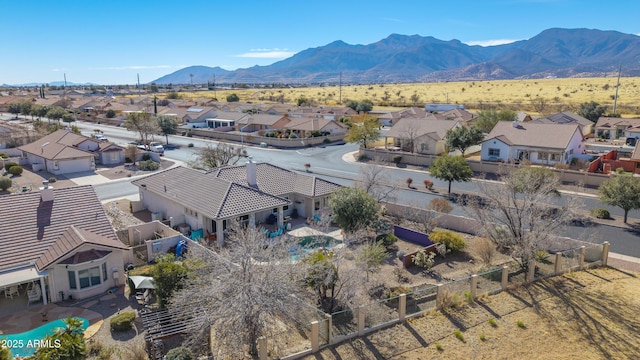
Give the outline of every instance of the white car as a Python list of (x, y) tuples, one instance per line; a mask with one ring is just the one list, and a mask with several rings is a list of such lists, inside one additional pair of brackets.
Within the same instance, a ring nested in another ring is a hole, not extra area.
[(102, 142), (104, 141), (108, 141), (108, 140), (104, 135), (98, 134), (96, 136), (95, 134), (95, 139)]
[(144, 150), (153, 151), (151, 152), (159, 153), (162, 157), (164, 154), (164, 148), (161, 143), (157, 142), (152, 142), (147, 145), (137, 145), (138, 148)]

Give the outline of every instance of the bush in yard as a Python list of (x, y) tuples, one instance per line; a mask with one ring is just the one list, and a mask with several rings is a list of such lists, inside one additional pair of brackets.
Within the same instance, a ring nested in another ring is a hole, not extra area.
[(15, 166), (13, 166), (8, 170), (10, 174), (15, 175), (13, 176), (18, 176), (22, 174), (23, 170), (23, 169), (21, 166), (17, 165)]
[(142, 159), (143, 161), (147, 161), (151, 159), (151, 158), (150, 154), (146, 153), (142, 155)]
[(435, 252), (431, 252), (427, 253), (425, 249), (421, 249), (414, 255), (413, 259), (413, 263), (417, 266), (424, 268), (426, 270), (430, 270), (433, 266), (435, 262), (435, 258), (436, 254)]
[(397, 165), (401, 162), (402, 156), (398, 155), (394, 156), (393, 155), (392, 161), (393, 159), (393, 162)]
[(6, 159), (10, 157), (8, 155), (4, 153), (0, 153), (0, 158)]
[(4, 177), (0, 177), (0, 190), (5, 191), (12, 186), (12, 181), (10, 178), (6, 177), (2, 176)]
[(172, 349), (166, 354), (165, 359), (166, 360), (191, 360), (193, 359), (193, 355), (191, 351), (187, 348), (186, 348), (182, 346)]
[(152, 160), (146, 160), (148, 161), (144, 161), (139, 164), (141, 170), (146, 171), (153, 171), (159, 169), (159, 164), (155, 162)]
[(610, 214), (608, 210), (600, 208), (596, 208), (590, 210), (591, 215), (597, 218), (602, 219), (608, 219), (610, 218)]
[(428, 206), (429, 210), (431, 210), (442, 213), (450, 213), (453, 209), (453, 208), (449, 200), (441, 198), (435, 198), (430, 201)]
[(194, 147), (194, 144), (193, 143), (189, 143), (188, 146), (190, 148)]
[(4, 166), (5, 170), (8, 171), (9, 171), (10, 168), (14, 166), (18, 166), (20, 164), (13, 162), (6, 162)]
[(394, 244), (399, 239), (393, 234), (381, 234), (376, 237), (376, 241), (382, 241), (383, 245), (387, 247)]
[(426, 189), (431, 190), (432, 190), (433, 186), (433, 182), (429, 180), (426, 179), (424, 180), (423, 181), (424, 184)]
[(447, 248), (454, 252), (462, 250), (466, 247), (466, 243), (461, 235), (445, 230), (435, 230), (429, 235), (429, 239), (434, 242), (445, 244)]
[(57, 180), (57, 178), (53, 177), (51, 177), (48, 179), (49, 183), (55, 183)]
[(112, 330), (117, 331), (126, 331), (132, 328), (132, 324), (136, 317), (136, 312), (124, 312), (119, 314), (112, 317), (110, 321), (110, 325)]

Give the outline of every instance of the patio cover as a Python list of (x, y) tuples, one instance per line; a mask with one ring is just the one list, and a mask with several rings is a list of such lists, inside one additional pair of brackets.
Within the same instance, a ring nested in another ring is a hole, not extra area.
[(129, 276), (129, 278), (133, 284), (136, 290), (139, 289), (155, 289), (154, 283), (152, 277), (142, 276)]
[(4, 272), (0, 273), (0, 290), (6, 287), (17, 285), (37, 280), (42, 277), (47, 276), (47, 271), (40, 273), (34, 267), (30, 267), (17, 270)]

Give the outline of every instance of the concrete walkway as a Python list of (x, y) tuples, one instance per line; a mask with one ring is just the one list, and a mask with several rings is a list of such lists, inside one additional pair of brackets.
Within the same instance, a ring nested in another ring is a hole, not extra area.
[(94, 185), (108, 183), (112, 181), (112, 180), (93, 171), (88, 172), (82, 172), (78, 173), (66, 174), (64, 176), (76, 184), (80, 186), (85, 185)]

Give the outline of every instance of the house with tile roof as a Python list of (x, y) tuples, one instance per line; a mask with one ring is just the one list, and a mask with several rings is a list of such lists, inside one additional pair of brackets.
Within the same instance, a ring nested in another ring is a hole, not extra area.
[(577, 124), (580, 128), (583, 135), (587, 135), (593, 133), (594, 125), (592, 121), (585, 118), (569, 111), (566, 111), (554, 114), (553, 114), (546, 117), (535, 119), (531, 121), (535, 123), (558, 124)]
[(115, 144), (104, 142), (66, 130), (59, 130), (33, 142), (19, 147), (23, 154), (35, 170), (43, 169), (55, 175), (89, 171), (94, 171), (96, 162), (106, 165), (120, 164), (124, 162), (124, 148)]
[(171, 227), (186, 223), (193, 230), (203, 229), (203, 233), (213, 234), (220, 245), (224, 244), (224, 232), (235, 221), (256, 227), (274, 217), (278, 226), (283, 226), (285, 217), (292, 216), (310, 217), (328, 207), (329, 196), (341, 186), (310, 175), (290, 171), (267, 163), (256, 163), (250, 160), (245, 165), (221, 167), (208, 172), (182, 167), (175, 167), (131, 182), (139, 188), (140, 199), (144, 208), (152, 212), (161, 213), (162, 217), (171, 221)]
[(348, 127), (339, 121), (322, 118), (308, 117), (304, 117), (300, 118), (290, 118), (290, 121), (284, 125), (284, 129), (289, 130), (300, 138), (311, 137), (313, 132), (320, 132), (335, 135), (346, 134)]
[[(46, 184), (38, 191), (0, 196), (0, 221), (3, 225), (3, 239), (0, 243), (0, 290), (5, 290), (5, 296), (13, 301), (22, 301), (28, 307), (26, 289), (38, 287), (40, 295), (38, 299), (29, 298), (29, 302), (41, 301), (45, 304), (70, 298), (81, 299), (105, 293), (110, 288), (124, 284), (123, 271), (124, 265), (132, 260), (131, 250), (118, 239), (92, 186), (84, 186), (55, 189)], [(8, 293), (12, 289), (18, 289), (18, 295)]]
[(420, 119), (424, 119), (427, 113), (423, 108), (417, 107), (410, 107), (405, 109), (383, 113), (378, 118), (380, 125), (385, 126), (392, 126), (402, 119), (407, 118)]
[(584, 140), (578, 124), (555, 124), (528, 122), (515, 122), (499, 121), (481, 144), (481, 160), (511, 162), (527, 160), (534, 164), (551, 165), (570, 162), (573, 156), (585, 152)]
[(614, 140), (618, 139), (635, 138), (640, 138), (640, 118), (622, 118), (600, 117), (595, 125), (595, 137), (598, 138)]
[(389, 144), (403, 151), (422, 154), (434, 155), (438, 155), (445, 152), (445, 140), (447, 131), (461, 126), (457, 121), (447, 120), (433, 120), (410, 118), (402, 118), (384, 135), (385, 141), (385, 148), (389, 148)]
[(286, 124), (287, 124), (291, 121), (287, 115), (254, 114), (250, 114), (249, 116), (243, 117), (237, 121), (236, 128), (238, 131), (245, 132), (253, 132), (262, 130), (279, 129), (284, 130)]

